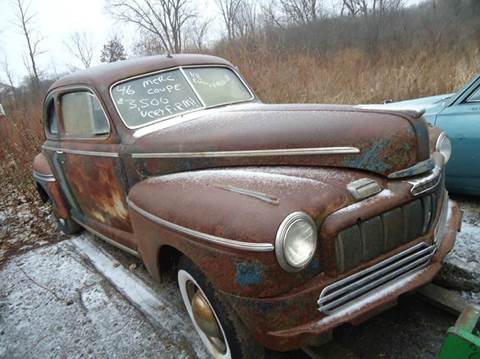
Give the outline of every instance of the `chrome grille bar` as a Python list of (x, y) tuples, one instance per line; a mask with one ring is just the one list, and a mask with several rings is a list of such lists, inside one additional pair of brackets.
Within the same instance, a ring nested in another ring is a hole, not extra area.
[(427, 265), (436, 250), (436, 246), (424, 243), (420, 243), (367, 269), (336, 282), (324, 288), (318, 300), (319, 310), (327, 314), (331, 314), (335, 311), (351, 303), (373, 290), (396, 279), (416, 270), (420, 269)]

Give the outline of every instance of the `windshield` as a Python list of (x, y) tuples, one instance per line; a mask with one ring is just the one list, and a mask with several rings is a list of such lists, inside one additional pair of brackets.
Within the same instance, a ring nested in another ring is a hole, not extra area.
[(173, 116), (205, 108), (227, 104), (252, 100), (253, 96), (249, 90), (239, 78), (235, 72), (227, 68), (221, 67), (193, 67), (189, 68), (181, 68), (162, 72), (124, 81), (112, 87), (111, 95), (115, 105), (122, 119), (129, 128), (135, 128)]

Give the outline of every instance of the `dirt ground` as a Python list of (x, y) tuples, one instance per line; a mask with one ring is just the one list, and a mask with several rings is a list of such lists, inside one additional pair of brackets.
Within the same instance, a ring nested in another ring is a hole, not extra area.
[[(113, 258), (114, 266), (121, 266), (141, 283), (151, 289), (163, 304), (157, 321), (153, 322), (130, 301), (85, 258), (72, 243), (75, 238), (55, 237), (51, 242), (19, 230), (9, 218), (12, 212), (0, 211), (0, 233), (9, 238), (9, 255), (0, 266), (0, 358), (50, 358), (117, 357), (206, 358), (205, 353), (183, 308), (175, 281), (167, 275), (161, 284), (153, 282), (138, 259), (98, 240), (94, 242), (99, 249)], [(436, 358), (447, 329), (454, 324), (456, 317), (425, 302), (416, 293), (401, 298), (397, 306), (358, 326), (345, 325), (335, 330), (333, 342), (313, 352), (316, 358)], [(465, 212), (463, 227), (454, 250), (447, 259), (445, 269), (437, 280), (442, 284), (457, 289), (471, 302), (480, 303), (480, 267), (477, 250), (480, 227), (480, 200), (458, 197)], [(309, 358), (303, 351), (287, 353), (267, 352), (267, 358)], [(51, 220), (45, 208), (47, 222)], [(28, 205), (22, 211), (28, 213)]]

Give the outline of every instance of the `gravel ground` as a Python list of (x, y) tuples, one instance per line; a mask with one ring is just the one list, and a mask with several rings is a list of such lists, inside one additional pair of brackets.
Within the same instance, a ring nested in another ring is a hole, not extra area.
[(50, 204), (42, 203), (38, 197), (28, 198), (23, 194), (18, 191), (17, 187), (9, 183), (0, 183), (0, 267), (5, 263), (10, 256), (27, 251), (33, 248), (57, 242), (68, 237), (58, 232), (56, 222)]

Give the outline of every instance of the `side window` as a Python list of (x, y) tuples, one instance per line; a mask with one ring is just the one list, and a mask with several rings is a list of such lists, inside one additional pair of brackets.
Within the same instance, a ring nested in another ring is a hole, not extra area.
[(58, 125), (57, 118), (55, 110), (54, 100), (52, 98), (47, 105), (46, 116), (46, 120), (47, 122), (46, 126), (47, 128), (49, 133), (53, 135), (58, 135)]
[(467, 102), (480, 102), (480, 86), (467, 100)]
[(69, 137), (88, 138), (104, 135), (109, 133), (109, 123), (98, 100), (95, 95), (87, 91), (79, 91), (65, 94), (61, 98), (61, 108), (65, 132), (65, 136)]

